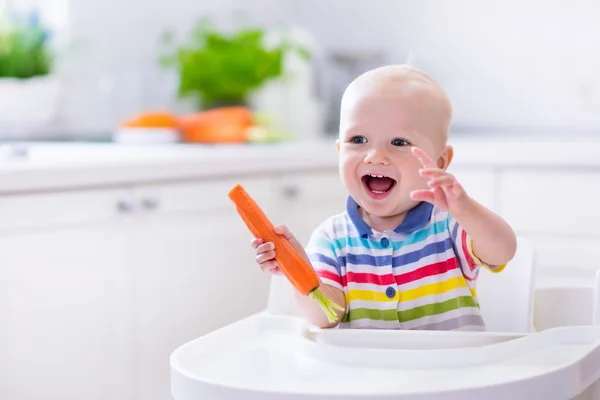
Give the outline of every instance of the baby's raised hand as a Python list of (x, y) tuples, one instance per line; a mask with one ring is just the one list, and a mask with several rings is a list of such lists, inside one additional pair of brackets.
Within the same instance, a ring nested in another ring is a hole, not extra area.
[(428, 185), (430, 189), (418, 190), (411, 192), (410, 196), (413, 200), (429, 202), (441, 209), (446, 211), (455, 216), (463, 212), (468, 204), (468, 196), (460, 184), (452, 174), (438, 167), (424, 151), (417, 147), (412, 147), (412, 154), (418, 158), (422, 164), (423, 168), (419, 170), (421, 176), (429, 178)]

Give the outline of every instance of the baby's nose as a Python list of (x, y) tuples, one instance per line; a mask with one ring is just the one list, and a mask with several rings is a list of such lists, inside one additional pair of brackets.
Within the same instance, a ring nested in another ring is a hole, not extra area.
[(369, 150), (366, 155), (365, 160), (366, 163), (379, 164), (387, 164), (389, 163), (389, 159), (386, 151), (385, 150), (380, 148), (374, 147)]

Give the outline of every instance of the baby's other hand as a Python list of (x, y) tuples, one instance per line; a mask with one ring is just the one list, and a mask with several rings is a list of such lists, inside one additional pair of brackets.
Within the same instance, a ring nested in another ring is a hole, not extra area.
[(428, 178), (428, 183), (429, 189), (417, 190), (410, 193), (411, 200), (425, 201), (434, 205), (456, 217), (465, 211), (470, 205), (468, 196), (462, 186), (451, 173), (437, 167), (433, 160), (421, 149), (414, 147), (412, 150), (413, 155), (419, 159), (423, 167), (419, 172), (421, 176)]
[[(273, 242), (264, 242), (261, 238), (256, 238), (251, 241), (252, 246), (256, 251), (256, 261), (259, 265), (262, 271), (277, 275), (282, 275), (276, 260), (275, 261), (276, 251), (275, 246)], [(302, 246), (299, 242), (285, 225), (279, 225), (274, 228), (276, 233), (285, 237), (289, 241), (293, 248), (299, 252), (304, 258), (308, 260), (308, 258)]]

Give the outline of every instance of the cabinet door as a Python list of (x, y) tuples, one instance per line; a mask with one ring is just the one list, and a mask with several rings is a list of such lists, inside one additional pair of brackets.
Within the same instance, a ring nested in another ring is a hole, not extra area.
[(130, 356), (131, 340), (129, 325), (131, 317), (127, 289), (130, 280), (129, 259), (129, 220), (115, 216), (114, 204), (119, 191), (98, 193), (87, 193), (1, 198), (0, 205), (3, 211), (12, 210), (26, 222), (27, 227), (13, 230), (18, 218), (7, 219), (0, 223), (0, 344), (0, 373), (0, 398), (4, 400), (56, 400), (105, 399), (126, 400), (131, 398), (132, 360)]
[[(137, 400), (170, 400), (170, 377), (169, 356), (176, 348), (206, 333), (266, 308), (269, 281), (268, 276), (260, 271), (254, 260), (254, 253), (250, 245), (251, 235), (239, 217), (232, 202), (227, 198), (227, 192), (237, 181), (206, 182), (170, 184), (141, 187), (138, 196), (142, 204), (147, 204), (147, 212), (139, 216), (135, 237), (135, 301)], [(272, 212), (272, 187), (268, 180), (243, 179), (240, 181), (268, 214)]]
[(461, 184), (469, 196), (493, 211), (499, 212), (497, 201), (498, 192), (497, 194), (498, 178), (492, 169), (486, 168), (465, 167), (463, 166), (455, 167), (451, 164), (448, 171), (452, 173)]
[(341, 182), (337, 169), (281, 175), (277, 180), (277, 215), (275, 224), (286, 224), (301, 243), (305, 246), (315, 228), (328, 217), (344, 211), (347, 193)]

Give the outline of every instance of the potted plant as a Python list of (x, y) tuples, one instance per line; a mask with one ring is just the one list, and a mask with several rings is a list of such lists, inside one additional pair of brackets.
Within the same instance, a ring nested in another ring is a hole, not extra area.
[(48, 39), (49, 31), (40, 20), (36, 11), (26, 15), (6, 12), (0, 15), (0, 128), (15, 128), (19, 129), (31, 127), (37, 128), (52, 121), (57, 110), (60, 91), (60, 82), (53, 73), (53, 56)]
[(308, 51), (284, 38), (276, 42), (267, 35), (266, 29), (254, 27), (244, 27), (228, 33), (216, 29), (208, 19), (203, 18), (194, 26), (189, 42), (175, 46), (173, 33), (167, 32), (164, 37), (164, 42), (171, 50), (162, 60), (163, 65), (176, 68), (179, 75), (179, 84), (178, 93), (180, 97), (193, 99), (198, 110), (227, 106), (249, 106), (251, 95), (269, 81), (284, 77), (284, 58), (287, 51), (296, 51), (305, 57), (309, 57)]

